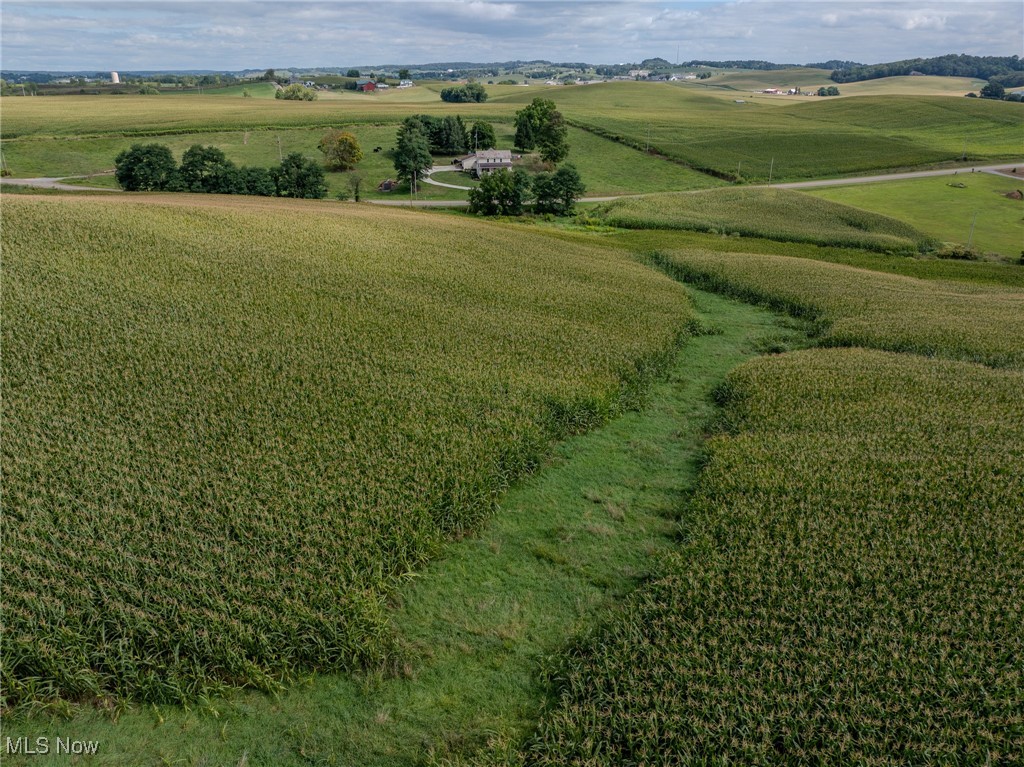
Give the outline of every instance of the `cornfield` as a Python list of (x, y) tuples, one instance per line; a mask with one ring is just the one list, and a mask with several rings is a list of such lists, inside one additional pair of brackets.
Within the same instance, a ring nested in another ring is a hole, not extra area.
[(759, 358), (734, 371), (719, 394), (725, 405), (725, 432), (710, 440), (708, 458), (681, 529), (684, 544), (665, 559), (663, 577), (641, 590), (550, 670), (560, 696), (521, 755), (530, 765), (750, 764), (975, 765), (1017, 764), (1024, 747), (1021, 691), (1024, 686), (1024, 534), (1024, 375), (962, 363), (859, 349), (830, 349)]
[(3, 533), (5, 544), (3, 666), (4, 705), (112, 696), (149, 701), (185, 701), (233, 686), (275, 689), (298, 672), (386, 665), (399, 660), (384, 606), (391, 589), (435, 552), (440, 543), (479, 524), (511, 479), (533, 468), (553, 438), (594, 425), (635, 402), (672, 353), (691, 315), (681, 286), (618, 253), (553, 241), (537, 234), (452, 218), (297, 201), (255, 201), (178, 196), (59, 198), (4, 198)]

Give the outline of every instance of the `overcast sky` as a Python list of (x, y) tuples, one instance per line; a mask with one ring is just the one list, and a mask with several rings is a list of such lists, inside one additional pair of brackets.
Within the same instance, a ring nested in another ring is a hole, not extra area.
[(995, 0), (850, 2), (843, 0), (754, 0), (667, 2), (575, 2), (444, 0), (425, 2), (354, 2), (287, 0), (260, 2), (249, 0), (136, 0), (132, 2), (100, 0), (1, 0), (0, 68), (11, 70), (153, 70), (194, 69), (225, 70), (460, 61), (485, 62), (524, 59), (602, 63), (632, 62), (658, 56), (671, 60), (712, 59), (762, 59), (788, 64), (840, 59), (870, 63), (953, 53), (1004, 55), (1024, 54), (1024, 2)]

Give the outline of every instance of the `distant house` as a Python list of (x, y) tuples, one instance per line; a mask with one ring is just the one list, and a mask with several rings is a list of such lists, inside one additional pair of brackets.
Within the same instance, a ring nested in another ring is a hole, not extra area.
[(356, 90), (363, 92), (372, 92), (377, 89), (377, 85), (371, 80), (357, 80), (356, 85)]
[(513, 162), (511, 150), (502, 150), (493, 149), (489, 150), (481, 150), (475, 153), (459, 159), (456, 164), (465, 172), (469, 172), (478, 177), (488, 174), (501, 169), (511, 169)]
[(764, 94), (776, 95), (780, 93), (778, 88), (767, 88), (760, 91)]
[(400, 80), (398, 88), (406, 88), (415, 86), (413, 80)]

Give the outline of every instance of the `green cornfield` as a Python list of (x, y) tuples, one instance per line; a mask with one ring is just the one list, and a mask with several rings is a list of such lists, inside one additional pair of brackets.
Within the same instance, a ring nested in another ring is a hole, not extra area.
[(772, 307), (815, 322), (822, 342), (837, 346), (863, 346), (978, 362), (999, 367), (1024, 368), (1024, 292), (1014, 289), (952, 281), (926, 280), (833, 263), (774, 255), (702, 251), (694, 249), (658, 252), (653, 258), (670, 273), (704, 287)]
[(529, 765), (716, 764), (1011, 765), (1024, 753), (1024, 611), (1020, 585), (1024, 583), (1024, 374), (963, 363), (861, 349), (818, 349), (757, 359), (736, 369), (718, 395), (725, 406), (722, 432), (709, 441), (707, 460), (681, 526), (682, 545), (664, 560), (664, 576), (635, 593), (600, 629), (583, 638), (550, 669), (558, 697), (520, 757)]
[(4, 542), (2, 682), (5, 707), (63, 698), (187, 701), (238, 685), (273, 690), (301, 671), (387, 666), (400, 660), (385, 608), (389, 593), (446, 540), (477, 527), (511, 480), (536, 466), (552, 439), (593, 426), (634, 403), (672, 354), (691, 316), (682, 287), (621, 253), (577, 245), (498, 225), (403, 211), (300, 201), (224, 199), (176, 195), (102, 198), (5, 197), (3, 236), (3, 534)]

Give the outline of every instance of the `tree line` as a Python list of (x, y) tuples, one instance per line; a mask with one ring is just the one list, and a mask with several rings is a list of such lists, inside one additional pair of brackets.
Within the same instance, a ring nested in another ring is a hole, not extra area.
[(115, 178), (124, 191), (160, 191), (250, 195), (304, 198), (323, 198), (327, 192), (324, 171), (320, 164), (296, 152), (285, 157), (279, 165), (271, 168), (238, 166), (228, 159), (220, 149), (210, 146), (194, 145), (184, 152), (181, 163), (177, 163), (170, 149), (162, 144), (134, 144), (115, 158)]
[(952, 54), (931, 58), (920, 58), (870, 65), (863, 65), (838, 69), (832, 72), (831, 79), (839, 84), (895, 76), (907, 76), (914, 72), (928, 75), (970, 77), (988, 80), (995, 79), (1006, 87), (1015, 87), (1024, 83), (1024, 61), (1017, 56), (1004, 57), (959, 55)]

